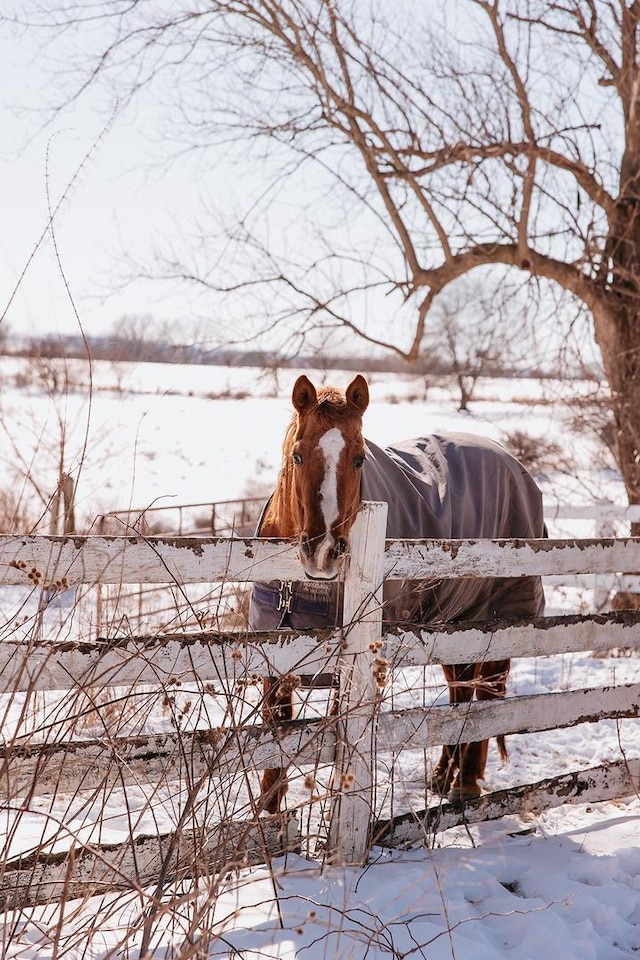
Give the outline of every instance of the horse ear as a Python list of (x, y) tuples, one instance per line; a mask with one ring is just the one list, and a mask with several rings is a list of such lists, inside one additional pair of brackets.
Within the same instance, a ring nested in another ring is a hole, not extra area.
[(292, 400), (294, 407), (298, 413), (302, 414), (317, 402), (317, 393), (313, 384), (306, 375), (301, 375), (295, 382), (292, 393)]
[(346, 399), (354, 405), (362, 415), (369, 405), (369, 392), (367, 382), (362, 375), (358, 374), (346, 389)]

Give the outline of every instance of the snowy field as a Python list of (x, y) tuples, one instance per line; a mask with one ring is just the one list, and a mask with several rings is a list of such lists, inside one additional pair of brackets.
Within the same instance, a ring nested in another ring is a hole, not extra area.
[[(545, 814), (446, 831), (431, 849), (391, 853), (375, 847), (367, 869), (332, 868), (297, 856), (166, 895), (154, 928), (152, 957), (207, 957), (382, 960), (387, 957), (476, 960), (494, 957), (611, 960), (640, 953), (640, 799), (630, 797), (618, 803), (561, 807)], [(82, 363), (70, 363), (66, 372), (2, 360), (0, 455), (4, 458), (8, 506), (33, 523), (43, 514), (62, 460), (77, 482), (78, 528), (89, 530), (106, 510), (220, 500), (263, 493), (271, 487), (280, 463), (280, 445), (290, 414), (289, 394), (297, 371), (271, 373), (239, 368), (96, 364), (90, 374)], [(547, 444), (550, 451), (536, 477), (550, 506), (550, 535), (592, 536), (590, 522), (551, 523), (554, 503), (588, 503), (604, 498), (625, 502), (619, 478), (589, 432), (574, 432), (574, 418), (593, 386), (524, 380), (482, 382), (469, 414), (457, 413), (455, 395), (447, 386), (418, 379), (376, 375), (370, 379), (372, 403), (365, 417), (366, 435), (379, 444), (431, 432), (461, 430), (502, 440), (521, 430)], [(138, 958), (144, 913), (141, 895), (111, 896), (5, 914), (0, 927), (1, 956), (21, 958)], [(57, 799), (53, 814), (41, 797), (5, 809), (3, 858), (45, 842), (66, 847), (53, 821), (73, 818), (67, 835), (116, 843), (132, 829), (139, 834), (176, 824), (185, 798), (173, 788), (153, 807), (144, 790), (113, 791), (106, 803), (82, 796)], [(607, 722), (510, 738), (510, 762), (502, 766), (492, 746), (487, 773), (486, 790), (526, 783), (607, 761), (640, 756), (640, 731), (635, 721)], [(608, 658), (574, 655), (514, 661), (508, 694), (543, 693), (640, 680), (637, 655)], [(190, 707), (191, 692), (183, 690), (172, 699), (171, 716), (150, 696), (143, 724), (166, 730), (177, 712), (184, 730), (219, 720), (213, 702), (208, 717)], [(387, 706), (437, 702), (445, 697), (439, 672), (422, 670), (416, 685), (407, 670), (389, 697)], [(424, 807), (424, 758), (403, 751), (396, 760), (396, 799), (414, 807)], [(4, 715), (3, 736), (24, 718), (24, 701), (16, 697)], [(581, 594), (555, 592), (553, 602), (570, 612), (590, 600)], [(339, 372), (331, 376), (311, 373), (314, 380), (346, 385), (353, 375)], [(257, 691), (246, 691), (246, 710), (256, 709)], [(138, 715), (120, 720), (130, 731), (143, 722)], [(381, 795), (390, 786), (381, 767)]]
[[(89, 371), (82, 361), (69, 361), (66, 377), (22, 360), (3, 359), (0, 363), (3, 388), (0, 404), (0, 452), (16, 492), (45, 496), (53, 490), (63, 448), (65, 469), (76, 478), (78, 511), (84, 524), (106, 510), (224, 500), (270, 489), (279, 467), (281, 441), (291, 415), (290, 390), (299, 371), (262, 372), (256, 369), (97, 362), (92, 369), (93, 394), (89, 396)], [(587, 434), (575, 438), (568, 425), (572, 414), (579, 413), (578, 399), (593, 392), (595, 386), (579, 382), (570, 387), (551, 381), (518, 380), (480, 381), (470, 414), (457, 413), (455, 392), (436, 381), (379, 374), (369, 377), (372, 402), (365, 416), (366, 435), (379, 445), (414, 436), (454, 429), (501, 439), (518, 430), (557, 445), (553, 467), (537, 477), (549, 502), (588, 502), (603, 497), (620, 500), (623, 488)], [(345, 387), (354, 374), (339, 371), (331, 376), (324, 372), (314, 373), (316, 383), (333, 381)], [(32, 485), (24, 481), (26, 471), (35, 479)], [(28, 384), (16, 390), (15, 380)]]

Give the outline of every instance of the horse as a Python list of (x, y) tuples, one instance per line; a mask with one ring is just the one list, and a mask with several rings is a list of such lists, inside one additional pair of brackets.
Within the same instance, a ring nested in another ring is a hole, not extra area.
[[(249, 629), (312, 629), (341, 625), (341, 599), (339, 575), (348, 550), (349, 533), (362, 499), (388, 502), (387, 539), (539, 538), (545, 536), (541, 492), (526, 469), (497, 442), (464, 434), (438, 434), (395, 443), (384, 449), (363, 438), (362, 421), (370, 400), (367, 380), (359, 373), (344, 391), (327, 385), (317, 389), (305, 374), (297, 378), (292, 393), (294, 414), (284, 437), (282, 464), (276, 487), (265, 507), (256, 532), (259, 537), (295, 538), (306, 580), (299, 583), (254, 583), (249, 608)], [(384, 582), (383, 617), (385, 624), (402, 625), (449, 623), (458, 621), (540, 616), (544, 609), (544, 594), (539, 576), (516, 578), (481, 578)], [(445, 745), (431, 777), (431, 788), (456, 804), (481, 796), (489, 741)], [(510, 660), (443, 666), (451, 704), (505, 698)], [(269, 677), (265, 682), (263, 721), (280, 722), (294, 718), (291, 686)], [(279, 811), (287, 789), (285, 769), (266, 769), (261, 782), (260, 808), (272, 814)], [(504, 737), (496, 738), (502, 760), (508, 758)]]

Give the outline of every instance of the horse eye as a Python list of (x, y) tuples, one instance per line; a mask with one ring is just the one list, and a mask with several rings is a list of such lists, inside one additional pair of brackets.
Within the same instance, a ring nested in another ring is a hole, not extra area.
[(365, 457), (364, 455), (358, 455), (354, 457), (354, 461), (353, 461), (355, 469), (360, 469), (364, 463)]
[(301, 465), (303, 461), (303, 459), (301, 455), (298, 451), (293, 451), (292, 454), (292, 459), (294, 464), (297, 465)]

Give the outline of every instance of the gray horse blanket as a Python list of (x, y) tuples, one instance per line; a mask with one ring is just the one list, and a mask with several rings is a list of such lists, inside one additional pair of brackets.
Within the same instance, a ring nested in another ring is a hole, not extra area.
[[(424, 437), (397, 443), (383, 450), (367, 440), (366, 458), (362, 468), (361, 499), (388, 502), (387, 539), (538, 538), (545, 536), (541, 492), (525, 468), (497, 442), (461, 433)], [(540, 577), (385, 581), (384, 616), (386, 623), (433, 623), (542, 615), (544, 608), (544, 596)], [(314, 581), (292, 584), (254, 583), (249, 612), (250, 629), (265, 630), (286, 626), (301, 629), (340, 625), (341, 599), (338, 584)]]

